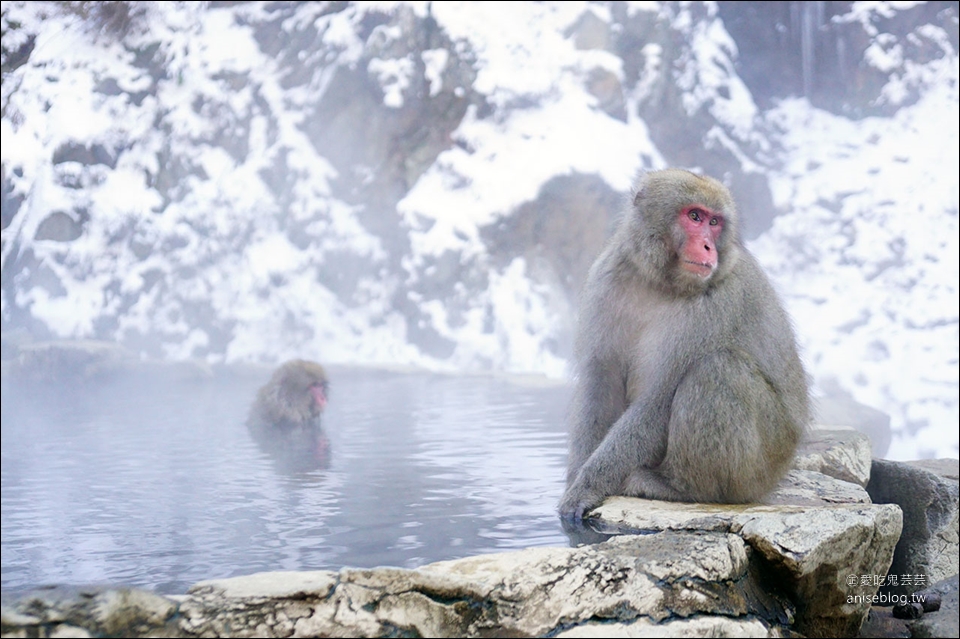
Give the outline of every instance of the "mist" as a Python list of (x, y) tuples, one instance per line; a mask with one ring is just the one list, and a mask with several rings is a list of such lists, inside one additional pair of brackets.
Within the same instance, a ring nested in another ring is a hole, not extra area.
[(699, 170), (725, 181), (739, 203), (750, 247), (770, 275), (793, 317), (805, 364), (820, 394), (886, 435), (885, 456), (895, 459), (957, 456), (958, 386), (958, 26), (956, 3), (424, 3), (124, 3), (8, 2), (2, 6), (2, 317), (4, 374), (34, 345), (52, 340), (97, 340), (118, 345), (135, 362), (193, 362), (201, 366), (274, 365), (294, 356), (336, 365), (402, 366), (431, 371), (530, 374), (565, 380), (580, 287), (640, 172), (673, 165)]

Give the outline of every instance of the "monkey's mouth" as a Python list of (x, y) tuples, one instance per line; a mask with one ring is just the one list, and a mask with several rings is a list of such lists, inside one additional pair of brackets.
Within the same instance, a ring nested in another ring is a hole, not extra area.
[(686, 260), (682, 261), (682, 268), (685, 270), (702, 278), (707, 278), (712, 275), (715, 268), (715, 264), (698, 262)]

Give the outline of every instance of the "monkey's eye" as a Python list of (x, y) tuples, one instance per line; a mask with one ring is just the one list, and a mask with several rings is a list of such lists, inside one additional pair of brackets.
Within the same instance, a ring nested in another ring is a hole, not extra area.
[(692, 209), (687, 213), (690, 219), (696, 222), (700, 222), (703, 215), (704, 215), (704, 211), (694, 208), (696, 209)]
[(713, 217), (708, 223), (712, 226), (718, 226), (720, 221), (718, 217)]

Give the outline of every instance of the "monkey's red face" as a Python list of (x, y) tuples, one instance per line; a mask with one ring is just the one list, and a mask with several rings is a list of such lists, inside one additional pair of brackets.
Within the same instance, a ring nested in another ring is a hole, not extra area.
[(314, 383), (308, 389), (313, 398), (314, 402), (313, 413), (318, 414), (323, 411), (327, 403), (326, 391), (325, 384), (319, 383)]
[(683, 270), (705, 280), (709, 278), (717, 268), (718, 260), (717, 243), (723, 228), (723, 216), (701, 205), (694, 205), (682, 209), (679, 215), (678, 222), (685, 239), (679, 252), (680, 266)]

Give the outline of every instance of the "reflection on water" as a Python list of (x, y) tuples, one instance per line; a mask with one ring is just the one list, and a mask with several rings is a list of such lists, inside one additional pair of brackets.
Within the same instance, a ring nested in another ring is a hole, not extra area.
[(410, 374), (332, 369), (331, 398), (323, 422), (332, 444), (328, 468), (292, 472), (258, 449), (244, 425), (250, 402), (269, 374), (219, 374), (215, 380), (172, 380), (153, 372), (103, 382), (46, 386), (5, 381), (2, 405), (2, 579), (3, 590), (50, 584), (122, 583), (178, 594), (197, 581), (269, 570), (303, 570), (386, 565), (416, 567), (433, 561), (531, 546), (568, 545), (554, 510), (562, 490), (565, 443), (563, 420), (568, 394), (567, 387), (523, 384), (489, 377)]

